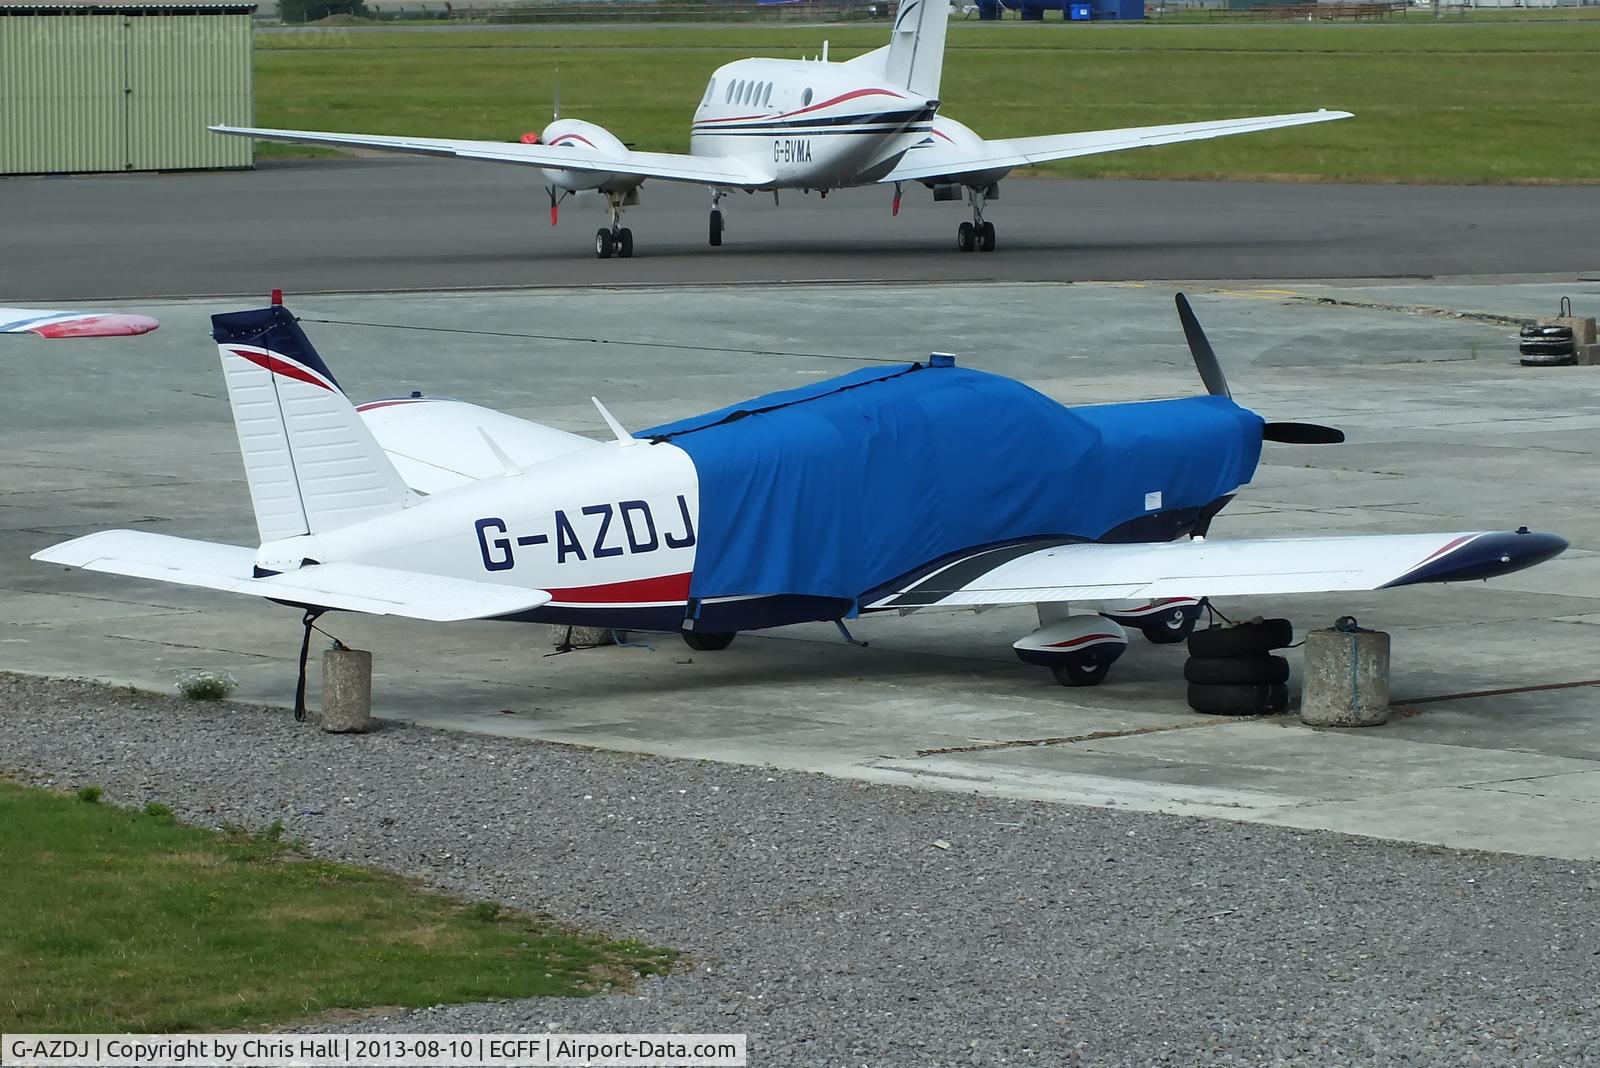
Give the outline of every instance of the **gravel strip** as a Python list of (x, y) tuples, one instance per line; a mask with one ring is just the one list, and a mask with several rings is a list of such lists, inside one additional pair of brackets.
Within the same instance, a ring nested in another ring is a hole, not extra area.
[(686, 951), (694, 967), (624, 994), (436, 1007), (347, 1025), (364, 1031), (748, 1032), (752, 1065), (1435, 1065), (1600, 1064), (1600, 865), (1389, 844), (1332, 834), (869, 785), (786, 771), (632, 756), (397, 726), (360, 737), (326, 735), (274, 708), (198, 705), (158, 695), (0, 674), (0, 772), (66, 788), (95, 782), (115, 804), (163, 801), (191, 822), (263, 825), (278, 817), (319, 855), (415, 874), (432, 885)]

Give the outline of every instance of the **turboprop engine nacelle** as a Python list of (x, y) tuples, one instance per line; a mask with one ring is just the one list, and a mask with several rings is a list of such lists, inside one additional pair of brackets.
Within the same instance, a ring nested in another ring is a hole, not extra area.
[[(980, 136), (963, 124), (940, 114), (935, 121), (935, 135), (931, 137), (929, 146), (922, 155), (917, 156), (918, 161), (936, 164), (943, 155), (954, 161), (968, 159), (975, 155), (982, 155), (986, 144)], [(936, 200), (960, 199), (960, 186), (987, 186), (998, 182), (1010, 173), (1010, 166), (980, 172), (962, 171), (958, 178), (926, 179), (923, 183), (934, 189)], [(940, 196), (940, 188), (953, 189), (952, 195)]]
[[(575, 119), (557, 119), (546, 126), (539, 135), (539, 142), (550, 147), (568, 146), (620, 157), (627, 153), (627, 148), (618, 138), (597, 124)], [(636, 176), (597, 172), (554, 169), (545, 168), (543, 173), (547, 180), (556, 187), (572, 191), (599, 190), (610, 192), (623, 192), (638, 186), (643, 180)]]

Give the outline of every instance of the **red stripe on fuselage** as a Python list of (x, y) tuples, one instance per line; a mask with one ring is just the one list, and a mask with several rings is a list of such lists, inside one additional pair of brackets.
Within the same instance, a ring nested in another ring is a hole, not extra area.
[(272, 354), (235, 348), (230, 350), (236, 355), (273, 373), (301, 381), (326, 390), (333, 391), (333, 387), (299, 365)]
[(690, 572), (645, 579), (570, 588), (548, 589), (552, 596), (552, 603), (595, 605), (610, 605), (687, 602), (691, 576)]

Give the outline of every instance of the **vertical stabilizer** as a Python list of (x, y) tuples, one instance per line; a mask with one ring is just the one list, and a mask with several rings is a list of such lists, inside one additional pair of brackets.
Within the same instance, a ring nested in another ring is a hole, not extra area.
[(212, 316), (213, 336), (217, 342), (262, 543), (335, 529), (404, 508), (414, 498), (291, 314), (277, 305), (264, 309)]
[(902, 86), (914, 93), (931, 100), (939, 98), (943, 56), (950, 11), (949, 0), (902, 0), (896, 14), (886, 61), (886, 79), (891, 85)]

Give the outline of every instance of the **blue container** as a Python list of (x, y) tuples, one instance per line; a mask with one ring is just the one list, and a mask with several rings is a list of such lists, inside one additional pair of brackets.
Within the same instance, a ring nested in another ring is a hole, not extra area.
[(1075, 2), (1070, 4), (1069, 15), (1070, 20), (1075, 21), (1089, 21), (1092, 17), (1092, 8), (1090, 3), (1084, 2)]

